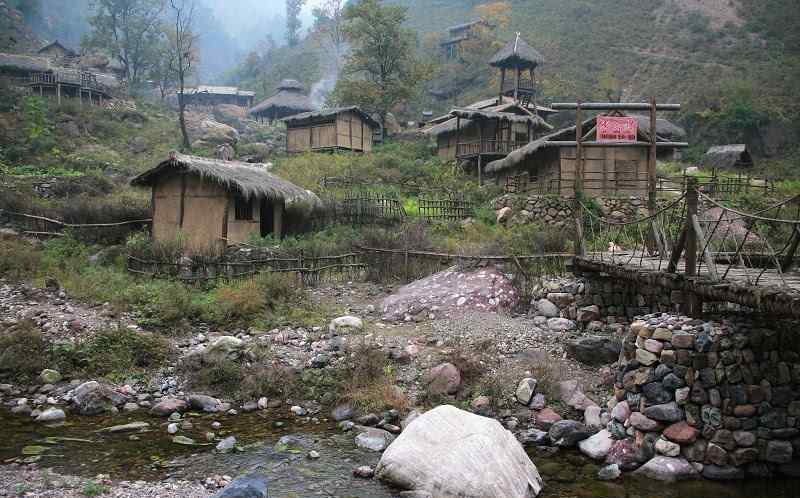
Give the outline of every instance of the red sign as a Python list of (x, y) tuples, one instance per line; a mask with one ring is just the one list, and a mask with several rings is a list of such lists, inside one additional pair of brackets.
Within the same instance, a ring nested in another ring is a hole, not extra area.
[(632, 143), (637, 141), (638, 131), (638, 121), (632, 117), (621, 117), (599, 116), (597, 119), (597, 142), (617, 142)]

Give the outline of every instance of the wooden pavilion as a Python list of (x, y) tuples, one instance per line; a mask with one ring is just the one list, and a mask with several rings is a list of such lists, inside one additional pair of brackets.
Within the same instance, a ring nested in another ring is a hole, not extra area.
[(154, 168), (139, 175), (131, 181), (131, 185), (152, 187), (152, 237), (157, 242), (171, 242), (182, 234), (190, 251), (198, 252), (221, 250), (227, 245), (244, 242), (252, 236), (280, 236), (293, 230), (295, 225), (303, 225), (304, 219), (322, 203), (315, 194), (267, 172), (265, 165), (228, 161), (171, 153), (169, 157)]
[[(490, 59), (489, 64), (493, 67), (500, 69), (500, 86), (499, 91), (500, 99), (504, 96), (512, 97), (516, 101), (520, 101), (526, 107), (531, 100), (535, 103), (536, 84), (535, 69), (544, 63), (544, 58), (540, 53), (523, 40), (519, 31), (513, 39)], [(512, 78), (507, 80), (507, 72), (511, 73)]]
[(287, 153), (338, 151), (371, 152), (373, 143), (374, 133), (380, 129), (380, 124), (357, 106), (350, 106), (297, 114), (283, 119), (287, 127)]
[(267, 120), (271, 122), (282, 119), (289, 116), (315, 110), (309, 98), (306, 94), (303, 86), (298, 81), (291, 79), (287, 79), (280, 82), (276, 93), (270, 97), (264, 100), (249, 110), (249, 114), (262, 121)]

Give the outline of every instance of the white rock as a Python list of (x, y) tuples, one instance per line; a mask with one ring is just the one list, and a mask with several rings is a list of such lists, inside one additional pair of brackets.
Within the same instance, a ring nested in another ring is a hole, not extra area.
[(329, 328), (329, 332), (336, 332), (342, 328), (350, 328), (359, 330), (363, 329), (363, 322), (360, 318), (353, 316), (344, 316), (333, 319), (330, 323)]
[(635, 471), (635, 473), (649, 478), (661, 481), (670, 482), (695, 478), (698, 474), (695, 468), (683, 458), (674, 458), (659, 455), (650, 460), (641, 467)]
[(680, 455), (680, 445), (660, 437), (655, 444), (655, 448), (658, 453), (665, 456), (670, 457), (676, 457)]
[(229, 436), (218, 443), (216, 447), (217, 451), (225, 453), (232, 451), (235, 447), (237, 442), (235, 436)]
[(377, 452), (384, 451), (395, 438), (392, 434), (385, 430), (374, 428), (370, 428), (365, 431), (358, 434), (355, 438), (355, 443), (357, 447)]
[(582, 453), (591, 458), (599, 460), (606, 457), (614, 442), (610, 432), (605, 429), (578, 443), (578, 447)]
[(167, 432), (170, 434), (175, 434), (177, 433), (179, 429), (178, 424), (174, 423), (170, 423), (167, 427)]
[(55, 408), (49, 408), (39, 414), (36, 418), (36, 422), (59, 422), (65, 420), (66, 416), (65, 412), (63, 410)]
[(438, 498), (474, 497), (491, 498), (529, 498), (537, 496), (542, 488), (542, 480), (536, 468), (514, 436), (495, 420), (470, 413), (448, 405), (442, 405), (417, 417), (383, 454), (376, 470), (376, 476), (403, 489), (434, 494)]

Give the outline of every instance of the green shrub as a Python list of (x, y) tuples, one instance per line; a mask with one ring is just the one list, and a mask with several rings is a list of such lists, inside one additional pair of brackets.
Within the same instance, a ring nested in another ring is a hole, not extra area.
[(4, 237), (0, 236), (0, 276), (14, 280), (19, 280), (34, 277), (39, 269), (41, 262), (41, 252), (32, 244), (16, 237)]
[(29, 380), (35, 378), (44, 368), (48, 368), (47, 362), (49, 357), (49, 345), (36, 326), (31, 322), (26, 321), (0, 332), (0, 373), (8, 377), (21, 380), (25, 379)]
[(100, 332), (80, 346), (80, 354), (87, 359), (86, 371), (90, 374), (96, 376), (107, 376), (112, 375), (123, 376), (156, 368), (162, 365), (170, 355), (171, 347), (168, 341), (164, 338), (151, 333), (133, 331), (128, 329), (117, 329)]

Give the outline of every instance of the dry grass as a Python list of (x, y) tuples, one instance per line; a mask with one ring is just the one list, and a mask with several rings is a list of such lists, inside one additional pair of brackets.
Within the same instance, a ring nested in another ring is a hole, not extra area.
[(341, 372), (342, 400), (352, 403), (354, 407), (364, 413), (377, 412), (388, 409), (396, 409), (405, 413), (410, 407), (410, 402), (397, 384), (396, 372), (385, 354), (379, 349), (366, 342), (362, 342), (353, 349), (348, 363)]

